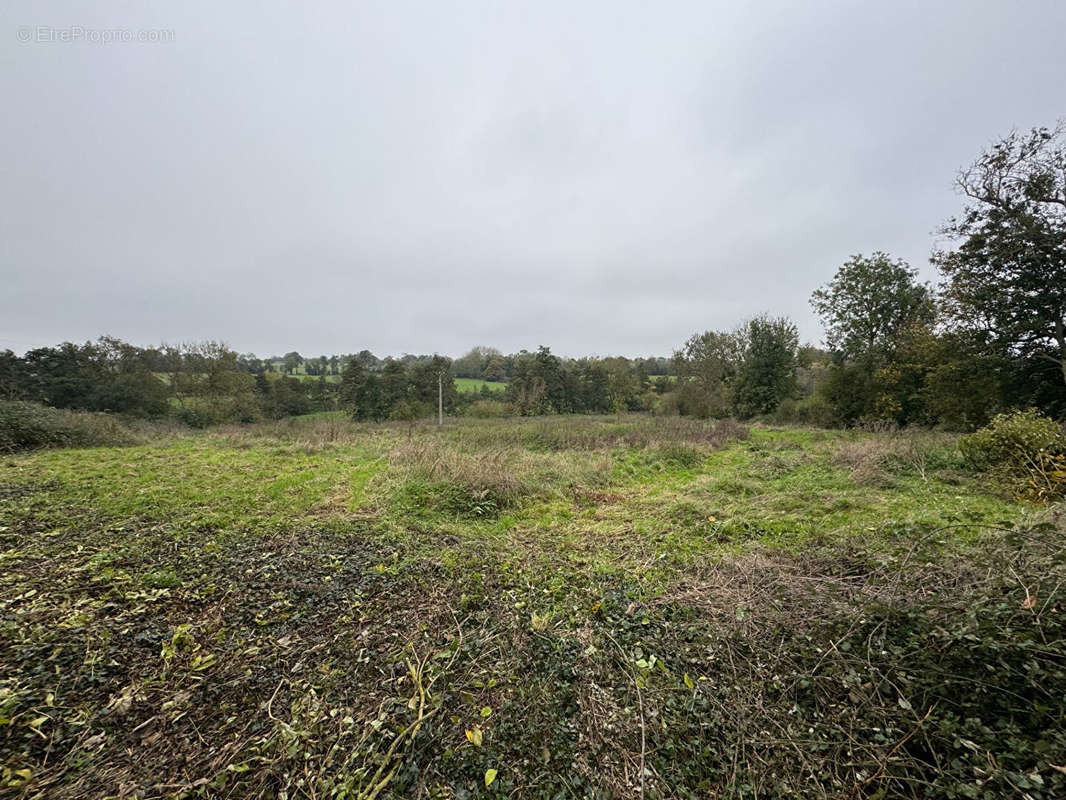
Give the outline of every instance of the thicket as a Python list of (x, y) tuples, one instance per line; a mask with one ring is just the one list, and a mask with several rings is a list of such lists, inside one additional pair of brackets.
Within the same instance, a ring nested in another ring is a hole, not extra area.
[(1046, 501), (1066, 498), (1066, 433), (1060, 425), (1033, 409), (997, 415), (988, 426), (960, 440), (960, 450), (974, 467), (984, 471), (1000, 485), (1017, 497), (1038, 501)]
[(134, 434), (112, 415), (100, 413), (80, 412), (50, 408), (35, 403), (0, 400), (0, 452), (7, 452), (48, 447), (73, 447), (128, 444), (135, 440)]

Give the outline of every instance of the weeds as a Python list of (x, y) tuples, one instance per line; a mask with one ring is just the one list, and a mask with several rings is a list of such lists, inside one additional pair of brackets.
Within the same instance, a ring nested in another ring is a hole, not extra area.
[[(212, 430), (120, 449), (39, 451), (0, 458), (0, 791), (27, 798), (152, 797), (350, 798), (459, 797), (975, 797), (1026, 793), (1036, 800), (1062, 795), (1066, 753), (1061, 698), (1066, 690), (1062, 597), (1066, 577), (1060, 517), (983, 493), (949, 436), (820, 432), (632, 417), (467, 422), (443, 426), (363, 425), (327, 418)], [(890, 478), (886, 486), (857, 485), (850, 473), (871, 461)]]
[(873, 436), (866, 435), (841, 447), (835, 458), (837, 463), (851, 468), (851, 477), (860, 485), (886, 487), (891, 485), (894, 477), (907, 474), (917, 475), (923, 482), (928, 481), (932, 475), (941, 471), (965, 468), (965, 463), (956, 444), (956, 437), (947, 434), (918, 430), (897, 430)]

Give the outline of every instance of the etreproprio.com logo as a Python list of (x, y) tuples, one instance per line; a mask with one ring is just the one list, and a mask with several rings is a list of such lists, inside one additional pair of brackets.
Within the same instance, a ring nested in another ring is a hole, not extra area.
[(175, 41), (175, 32), (169, 29), (96, 28), (74, 25), (62, 27), (37, 25), (39, 26), (21, 26), (17, 29), (16, 38), (21, 43), (77, 43), (84, 42), (98, 44), (129, 43), (169, 43)]

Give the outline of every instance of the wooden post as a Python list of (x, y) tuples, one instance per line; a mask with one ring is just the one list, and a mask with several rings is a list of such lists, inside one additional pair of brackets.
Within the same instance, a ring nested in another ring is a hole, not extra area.
[(438, 425), (443, 426), (443, 395), (442, 391), (443, 373), (438, 371)]

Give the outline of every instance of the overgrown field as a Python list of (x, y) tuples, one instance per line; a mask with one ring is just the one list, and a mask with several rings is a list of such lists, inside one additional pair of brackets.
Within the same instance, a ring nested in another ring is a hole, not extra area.
[(47, 450), (0, 457), (0, 794), (13, 797), (530, 798), (1066, 797), (1066, 620), (1063, 613), (1064, 523), (1056, 507), (1024, 505), (999, 496), (966, 465), (952, 436), (931, 433), (879, 434), (767, 428), (644, 417), (454, 421), (443, 428), (360, 425), (330, 417), (139, 439), (130, 446)]

